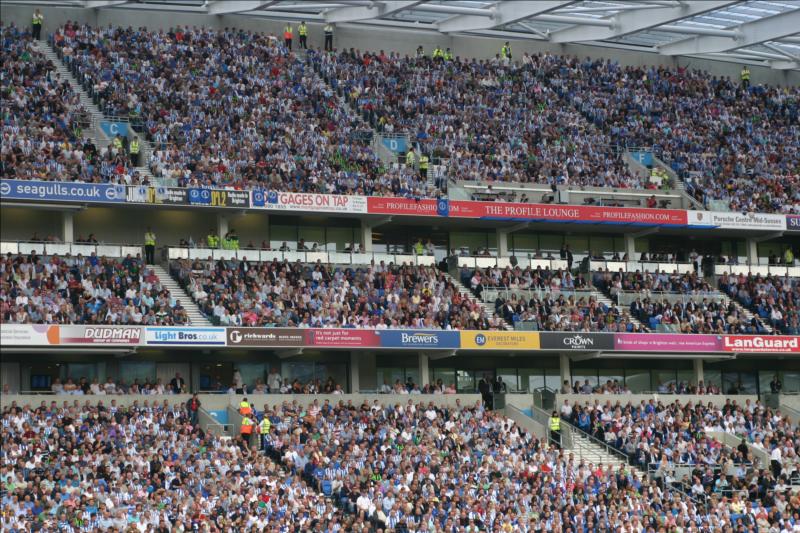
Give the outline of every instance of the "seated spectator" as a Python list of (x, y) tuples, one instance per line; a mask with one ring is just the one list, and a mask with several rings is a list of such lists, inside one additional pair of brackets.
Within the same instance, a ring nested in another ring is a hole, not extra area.
[(360, 267), (335, 267), (318, 263), (311, 265), (274, 261), (266, 263), (248, 263), (246, 259), (209, 261), (177, 260), (170, 265), (172, 275), (185, 285), (205, 314), (217, 323), (256, 326), (275, 325), (293, 327), (348, 328), (483, 329), (500, 326), (490, 322), (481, 305), (460, 292), (436, 268), (378, 263)]

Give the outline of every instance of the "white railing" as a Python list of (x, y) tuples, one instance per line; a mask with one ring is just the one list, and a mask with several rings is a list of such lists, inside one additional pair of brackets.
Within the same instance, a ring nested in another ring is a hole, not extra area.
[(732, 275), (746, 275), (750, 274), (763, 276), (770, 275), (783, 277), (788, 276), (794, 278), (800, 278), (800, 267), (796, 266), (774, 265), (761, 265), (744, 264), (740, 265), (715, 265), (715, 275), (731, 274)]
[(599, 293), (591, 289), (582, 289), (555, 287), (549, 288), (517, 288), (511, 287), (507, 288), (485, 287), (481, 293), (481, 299), (485, 302), (494, 302), (499, 296), (507, 300), (514, 296), (519, 300), (524, 301), (529, 301), (534, 298), (541, 300), (549, 295), (555, 297), (562, 295), (568, 298), (573, 296), (577, 299), (584, 298), (597, 297)]
[[(682, 196), (669, 190), (655, 189), (638, 189), (589, 187), (565, 185), (559, 185), (558, 190), (567, 190), (573, 195), (595, 196), (600, 195), (611, 197), (625, 197), (641, 199), (650, 197), (654, 195), (658, 198), (673, 198), (678, 199)], [(477, 192), (488, 192), (491, 185), (491, 192), (518, 192), (522, 193), (541, 192), (552, 192), (551, 186), (547, 184), (532, 184), (520, 182), (514, 182), (500, 183), (494, 182), (490, 184), (476, 181), (460, 181), (456, 182), (465, 189)]]
[(125, 257), (129, 254), (135, 256), (142, 253), (143, 248), (141, 245), (117, 244), (60, 243), (50, 242), (16, 242), (2, 241), (0, 245), (0, 252), (3, 256), (9, 253), (27, 255), (35, 252), (42, 255), (63, 255), (70, 254), (74, 256), (80, 255), (89, 256), (93, 253), (100, 257), (104, 256), (116, 258)]
[(282, 261), (308, 263), (312, 264), (319, 262), (327, 264), (356, 265), (366, 265), (373, 262), (377, 264), (382, 263), (406, 264), (424, 266), (434, 266), (436, 262), (436, 257), (428, 255), (374, 253), (327, 252), (297, 251), (270, 251), (249, 249), (245, 250), (235, 250), (200, 248), (171, 247), (167, 249), (169, 260), (180, 259), (194, 259), (205, 260), (210, 257), (214, 260), (227, 259), (235, 259), (262, 262)]
[(691, 293), (677, 293), (653, 291), (643, 290), (645, 291), (619, 291), (613, 294), (617, 297), (617, 304), (626, 306), (637, 300), (647, 298), (653, 301), (661, 302), (666, 301), (672, 304), (679, 303), (700, 302), (706, 299), (717, 302), (726, 300), (726, 296), (718, 291), (714, 291)]
[(693, 263), (674, 263), (652, 262), (628, 261), (604, 261), (590, 260), (590, 271), (607, 270), (611, 272), (634, 272), (638, 271), (645, 272), (666, 272), (670, 274), (676, 271), (681, 274), (692, 273), (694, 269)]

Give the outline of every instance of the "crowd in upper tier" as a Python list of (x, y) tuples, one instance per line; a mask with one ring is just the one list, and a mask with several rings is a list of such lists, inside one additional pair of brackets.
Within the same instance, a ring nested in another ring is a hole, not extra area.
[[(487, 182), (516, 182), (643, 189), (662, 187), (663, 178), (652, 182), (649, 174), (630, 171), (621, 154), (629, 147), (653, 149), (686, 183), (688, 192), (711, 208), (726, 204), (735, 211), (800, 212), (800, 88), (747, 85), (687, 68), (625, 67), (613, 61), (540, 54), (513, 55), (513, 60), (415, 56), (348, 49), (332, 52), (291, 53), (275, 36), (238, 30), (178, 27), (165, 31), (110, 27), (96, 29), (69, 22), (52, 35), (52, 44), (106, 114), (127, 117), (156, 147), (148, 163), (155, 175), (174, 178), (180, 186), (210, 186), (429, 198), (441, 194), (448, 180), (432, 179), (409, 165), (384, 165), (370, 145), (370, 126), (389, 132), (407, 131), (419, 157), (444, 165), (447, 179)], [(57, 166), (40, 177), (82, 180), (138, 182), (121, 155), (105, 150), (90, 170), (72, 165)], [(29, 37), (12, 27), (4, 28), (4, 71), (16, 71), (19, 80)], [(32, 130), (17, 117), (8, 127), (18, 136), (41, 138), (40, 128)], [(17, 107), (49, 117), (48, 106), (30, 105), (22, 98)], [(26, 77), (30, 85), (61, 86), (57, 81), (42, 81), (42, 66), (37, 77)], [(17, 177), (30, 178), (39, 174), (20, 172), (17, 164)], [(66, 121), (58, 129), (72, 129)]]
[(183, 285), (207, 317), (220, 325), (369, 328), (480, 329), (502, 329), (499, 319), (488, 317), (479, 302), (463, 293), (435, 267), (378, 264), (361, 267), (336, 267), (320, 264), (309, 265), (276, 261), (261, 263), (244, 260), (174, 260), (170, 266), (171, 274)]
[(149, 166), (156, 176), (174, 178), (181, 187), (223, 187), (387, 196), (435, 196), (415, 169), (387, 168), (370, 148), (369, 128), (346, 105), (342, 105), (334, 91), (299, 57), (288, 53), (281, 43), (265, 34), (240, 31), (180, 28), (167, 32), (112, 28), (94, 29), (69, 23), (52, 37), (56, 48), (106, 114), (131, 118), (156, 148)]
[(544, 83), (544, 74), (533, 63), (522, 68), (499, 61), (458, 59), (447, 61), (422, 57), (403, 57), (396, 53), (370, 53), (348, 49), (339, 54), (318, 56), (321, 71), (335, 88), (341, 88), (357, 108), (367, 113), (384, 128), (410, 132), (421, 148), (421, 152), (447, 160), (449, 176), (454, 180), (524, 182), (633, 188), (647, 188), (649, 182), (631, 174), (619, 154), (612, 150), (604, 132), (590, 123), (569, 101), (566, 93), (554, 83)]
[(112, 146), (99, 148), (82, 133), (89, 120), (88, 114), (81, 104), (79, 96), (59, 74), (51, 61), (33, 44), (29, 33), (25, 33), (14, 27), (0, 26), (3, 53), (0, 86), (2, 97), (2, 145), (0, 149), (0, 178), (15, 179), (131, 183), (141, 183), (131, 166), (127, 153)]
[(10, 253), (0, 258), (0, 323), (61, 324), (112, 324), (167, 325), (189, 323), (186, 311), (178, 299), (167, 290), (152, 270), (144, 265), (141, 257), (128, 256), (120, 260), (98, 257), (94, 252), (89, 256), (43, 256), (36, 254), (14, 256)]

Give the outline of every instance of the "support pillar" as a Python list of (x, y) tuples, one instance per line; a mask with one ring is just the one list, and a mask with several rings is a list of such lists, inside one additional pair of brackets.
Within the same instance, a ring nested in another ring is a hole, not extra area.
[(570, 359), (568, 354), (562, 353), (559, 360), (560, 364), (560, 381), (557, 390), (560, 391), (561, 387), (565, 381), (570, 384), (572, 383), (570, 367)]
[(419, 353), (418, 361), (419, 369), (420, 382), (419, 384), (421, 389), (425, 384), (430, 384), (430, 380), (429, 359), (428, 355), (424, 353)]
[(747, 252), (747, 258), (748, 264), (753, 265), (759, 265), (758, 250), (758, 242), (754, 239), (751, 238), (746, 240)]
[(360, 376), (359, 353), (356, 351), (351, 351), (350, 354), (350, 363), (349, 367), (350, 377), (350, 393), (358, 393), (360, 389)]
[(66, 243), (70, 243), (74, 241), (74, 213), (70, 211), (66, 211), (62, 213), (62, 240)]
[(367, 252), (373, 252), (372, 239), (372, 227), (365, 220), (361, 220), (361, 244), (363, 244), (364, 250)]
[(497, 243), (498, 257), (509, 257), (509, 249), (508, 244), (509, 236), (509, 232), (505, 230), (498, 228), (496, 231), (496, 239)]
[(228, 233), (229, 229), (229, 220), (227, 216), (222, 215), (218, 215), (217, 220), (218, 224), (217, 225), (217, 234), (221, 241), (224, 237)]
[(624, 237), (625, 241), (624, 240), (625, 246), (625, 253), (627, 254), (630, 261), (634, 261), (637, 259), (635, 245), (635, 236), (626, 234)]
[(700, 381), (704, 381), (704, 366), (703, 359), (693, 359), (693, 377), (695, 385), (699, 384)]

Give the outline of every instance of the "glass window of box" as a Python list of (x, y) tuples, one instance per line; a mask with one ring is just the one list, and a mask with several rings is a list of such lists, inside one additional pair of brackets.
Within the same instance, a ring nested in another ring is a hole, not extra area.
[(800, 392), (800, 372), (782, 372), (783, 392), (790, 392), (795, 393)]
[(477, 391), (477, 382), (475, 378), (475, 374), (473, 371), (465, 370), (458, 370), (456, 373), (456, 380), (457, 392), (462, 393), (473, 393)]
[(625, 387), (625, 369), (600, 369), (599, 374), (599, 385), (602, 386), (612, 385), (613, 387), (615, 380), (620, 387)]
[(292, 252), (295, 250), (298, 239), (298, 235), (297, 226), (291, 225), (270, 225), (270, 245), (273, 250), (279, 250), (283, 244), (285, 242)]
[(264, 363), (240, 363), (236, 365), (242, 377), (242, 381), (248, 388), (252, 389), (256, 384), (259, 379), (263, 382), (265, 382), (265, 375), (267, 371), (267, 365)]
[(694, 378), (694, 374), (692, 370), (678, 370), (676, 374), (678, 383), (686, 384), (690, 386), (693, 385), (697, 385)]
[[(342, 389), (346, 391), (348, 387), (347, 363), (316, 362), (314, 369), (315, 379), (319, 379), (324, 384), (329, 378), (333, 378), (334, 383), (342, 386)], [(354, 393), (359, 391), (350, 391)]]
[(625, 385), (634, 393), (639, 393), (648, 392), (652, 390), (650, 370), (648, 369), (625, 369)]
[(525, 257), (530, 254), (533, 255), (538, 248), (538, 238), (536, 235), (524, 233), (514, 233), (509, 236), (509, 250), (514, 255)]
[(654, 392), (663, 392), (663, 389), (667, 388), (671, 385), (677, 385), (677, 376), (675, 370), (655, 370), (653, 373), (653, 378), (652, 380), (654, 388)]
[(354, 242), (360, 243), (360, 232), (354, 228), (332, 227), (326, 228), (326, 251), (333, 252), (338, 251), (342, 252), (343, 251)]
[(520, 381), (518, 377), (517, 369), (511, 368), (499, 368), (497, 371), (497, 376), (501, 377), (503, 382), (505, 382), (508, 392), (516, 392), (521, 390)]
[[(62, 382), (65, 378), (69, 378), (71, 377), (76, 384), (79, 382), (80, 378), (86, 378), (90, 383), (97, 375), (97, 371), (95, 363), (69, 363), (61, 366), (61, 374)], [(127, 375), (126, 379), (129, 383), (133, 380), (127, 380)], [(140, 383), (144, 383), (141, 380)]]
[(432, 368), (431, 371), (431, 375), (434, 383), (441, 379), (442, 383), (447, 387), (451, 385), (455, 386), (456, 381), (455, 376), (455, 368)]
[(557, 235), (541, 234), (539, 237), (539, 249), (546, 258), (547, 252), (551, 252), (555, 258), (558, 258), (558, 253), (564, 241), (564, 237), (561, 235)]
[(704, 383), (708, 386), (712, 386), (716, 387), (721, 388), (721, 377), (722, 375), (720, 370), (710, 369), (706, 366), (703, 373), (704, 375)]
[(580, 386), (584, 386), (585, 382), (589, 381), (588, 382), (591, 387), (597, 387), (599, 382), (598, 377), (597, 371), (593, 371), (592, 369), (579, 369), (577, 370), (573, 370), (572, 380), (573, 384), (577, 381), (579, 382)]
[(319, 251), (325, 250), (326, 238), (325, 234), (327, 229), (323, 226), (300, 226), (298, 229), (298, 239), (304, 239), (305, 243), (310, 251), (316, 242)]

